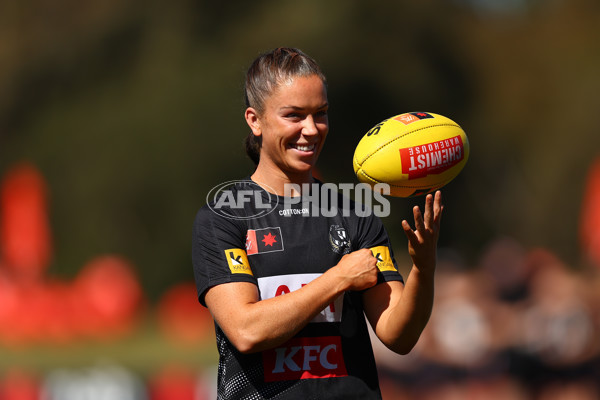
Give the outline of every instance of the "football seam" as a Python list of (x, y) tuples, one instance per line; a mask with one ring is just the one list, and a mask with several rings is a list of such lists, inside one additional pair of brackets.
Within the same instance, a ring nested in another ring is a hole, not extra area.
[(419, 131), (436, 127), (450, 126), (455, 127), (462, 129), (459, 125), (446, 123), (444, 124), (432, 125), (413, 130), (406, 133), (400, 136), (396, 137), (388, 142), (378, 147), (373, 151), (365, 156), (365, 158), (357, 165), (362, 166), (370, 157), (376, 153), (381, 149), (387, 146), (395, 141), (400, 139), (408, 135)]

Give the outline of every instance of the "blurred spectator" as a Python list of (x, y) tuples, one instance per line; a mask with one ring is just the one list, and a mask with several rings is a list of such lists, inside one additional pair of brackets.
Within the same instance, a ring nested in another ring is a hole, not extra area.
[(432, 342), (430, 349), (435, 349), (430, 355), (436, 358), (439, 362), (466, 367), (474, 367), (485, 362), (491, 351), (492, 340), (490, 322), (483, 307), (485, 300), (479, 292), (481, 286), (475, 280), (475, 275), (464, 273), (442, 274), (440, 277), (436, 299), (437, 305), (429, 325)]
[(582, 296), (582, 284), (576, 275), (569, 271), (563, 263), (551, 253), (545, 250), (539, 249), (530, 253), (529, 262), (535, 265), (536, 272), (531, 282), (531, 297), (522, 315), (522, 343), (528, 351), (535, 352), (549, 364), (567, 365), (579, 362), (590, 356), (594, 341), (593, 323), (589, 310)]
[(598, 333), (595, 329), (594, 320), (582, 289), (585, 283), (552, 253), (543, 249), (537, 249), (529, 253), (528, 263), (534, 271), (530, 285), (531, 296), (524, 304), (518, 315), (520, 329), (515, 331), (515, 344), (519, 352), (515, 361), (515, 370), (521, 378), (528, 381), (536, 392), (549, 383), (559, 380), (570, 380), (574, 377), (580, 378), (593, 377), (598, 355)]
[(436, 280), (436, 299), (431, 319), (415, 349), (403, 358), (392, 354), (375, 341), (374, 346), (385, 398), (436, 399), (508, 399), (512, 400), (565, 399), (599, 399), (600, 377), (600, 274), (576, 272), (572, 270), (550, 251), (543, 249), (527, 250), (513, 239), (500, 238), (490, 244), (482, 255), (479, 268), (466, 267), (459, 259), (441, 251)]
[(600, 392), (597, 387), (597, 383), (591, 380), (585, 380), (577, 379), (570, 382), (551, 382), (541, 389), (540, 393), (535, 400), (596, 400), (600, 399)]
[(449, 381), (439, 385), (433, 385), (429, 387), (422, 387), (410, 400), (516, 400), (529, 400), (529, 395), (523, 387), (506, 376), (500, 376), (490, 379), (473, 379)]
[(488, 280), (490, 294), (495, 296), (501, 301), (508, 303), (512, 303), (520, 301), (524, 299), (528, 296), (528, 280), (531, 273), (525, 259), (526, 251), (522, 245), (512, 238), (506, 237), (502, 237), (493, 241), (483, 250), (478, 267), (481, 269), (482, 277)]

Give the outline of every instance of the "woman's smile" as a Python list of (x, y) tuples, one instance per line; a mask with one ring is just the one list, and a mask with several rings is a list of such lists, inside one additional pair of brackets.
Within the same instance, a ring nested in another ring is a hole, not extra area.
[(296, 77), (287, 82), (281, 84), (275, 92), (265, 99), (263, 112), (259, 114), (249, 124), (253, 129), (254, 135), (262, 137), (261, 160), (258, 169), (270, 175), (282, 172), (289, 177), (293, 176), (301, 181), (309, 181), (312, 176), (311, 171), (315, 164), (329, 130), (327, 111), (328, 107), (326, 90), (323, 81), (316, 75)]

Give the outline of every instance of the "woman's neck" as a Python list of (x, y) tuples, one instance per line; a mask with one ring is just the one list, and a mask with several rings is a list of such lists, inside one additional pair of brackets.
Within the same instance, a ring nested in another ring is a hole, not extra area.
[(289, 188), (286, 191), (286, 185), (293, 184), (301, 185), (307, 183), (313, 183), (312, 171), (308, 171), (301, 173), (287, 173), (279, 169), (273, 171), (262, 168), (259, 166), (251, 176), (251, 179), (258, 184), (264, 186), (265, 189), (274, 194), (281, 196), (293, 196), (301, 195), (294, 190)]

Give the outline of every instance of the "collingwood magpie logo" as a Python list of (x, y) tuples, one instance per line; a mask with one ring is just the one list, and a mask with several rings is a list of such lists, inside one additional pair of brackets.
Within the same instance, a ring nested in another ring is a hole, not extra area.
[(331, 225), (329, 232), (329, 240), (333, 251), (339, 254), (348, 254), (351, 250), (350, 246), (351, 242), (344, 228), (338, 225)]

